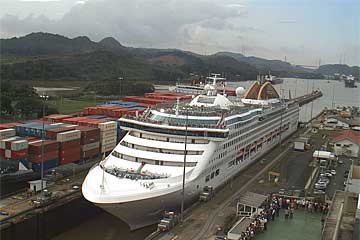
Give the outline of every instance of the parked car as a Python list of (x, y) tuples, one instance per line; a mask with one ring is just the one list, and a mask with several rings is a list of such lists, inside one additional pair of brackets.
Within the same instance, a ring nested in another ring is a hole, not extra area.
[(327, 185), (325, 182), (319, 182), (315, 183), (315, 189), (326, 189)]
[(327, 172), (323, 174), (320, 174), (320, 176), (331, 177), (333, 176), (331, 172)]
[(315, 194), (325, 194), (325, 191), (321, 189), (316, 189), (312, 192)]
[(338, 160), (338, 164), (344, 164), (344, 161), (342, 160)]
[(329, 184), (330, 182), (330, 180), (326, 177), (319, 177), (318, 182), (326, 182), (324, 183)]
[(331, 172), (332, 175), (336, 175), (336, 170), (334, 169), (332, 169)]

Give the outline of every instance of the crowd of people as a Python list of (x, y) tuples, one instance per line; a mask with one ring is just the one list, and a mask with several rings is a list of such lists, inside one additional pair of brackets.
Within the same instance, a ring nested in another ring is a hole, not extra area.
[(273, 221), (280, 215), (280, 210), (283, 209), (284, 211), (284, 216), (285, 220), (292, 219), (294, 216), (295, 209), (301, 208), (311, 213), (315, 212), (319, 212), (324, 215), (328, 212), (329, 208), (329, 203), (324, 203), (302, 199), (292, 198), (288, 198), (279, 196), (272, 195), (262, 206), (263, 210), (258, 214), (254, 218), (246, 229), (246, 230), (242, 232), (239, 240), (250, 240), (255, 238), (256, 234), (267, 230), (267, 226), (268, 222)]

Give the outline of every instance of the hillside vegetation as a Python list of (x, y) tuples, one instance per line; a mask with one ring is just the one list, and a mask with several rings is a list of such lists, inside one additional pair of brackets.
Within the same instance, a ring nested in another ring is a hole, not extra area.
[[(60, 35), (47, 33), (32, 33), (23, 37), (7, 39), (0, 39), (1, 63), (1, 80), (15, 80), (32, 81), (41, 80), (60, 81), (69, 80), (97, 82), (107, 79), (116, 79), (121, 78), (131, 81), (148, 81), (159, 83), (173, 83), (180, 80), (186, 80), (190, 73), (207, 76), (211, 72), (224, 73), (229, 80), (235, 81), (256, 79), (257, 74), (271, 72), (277, 76), (286, 77), (322, 78), (324, 74), (336, 71), (333, 66), (328, 65), (322, 66), (316, 71), (297, 66), (278, 60), (270, 60), (254, 57), (248, 57), (238, 53), (222, 52), (213, 55), (205, 56), (186, 51), (174, 49), (154, 49), (125, 47), (112, 37), (105, 38), (99, 42), (95, 42), (84, 36), (73, 38), (68, 38)], [(355, 74), (358, 68), (351, 68), (345, 65), (343, 72)]]

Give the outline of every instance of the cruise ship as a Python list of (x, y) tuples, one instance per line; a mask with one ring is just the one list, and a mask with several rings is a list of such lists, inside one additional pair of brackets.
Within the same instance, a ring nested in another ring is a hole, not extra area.
[(165, 210), (170, 211), (178, 211), (181, 205), (182, 195), (183, 173), (185, 173), (185, 188), (184, 195), (186, 207), (198, 200), (205, 186), (210, 186), (214, 189), (218, 188), (230, 181), (235, 175), (239, 175), (244, 168), (258, 159), (278, 144), (282, 140), (297, 130), (299, 116), (299, 105), (294, 102), (281, 100), (273, 86), (268, 82), (261, 82), (255, 81), (247, 91), (240, 87), (236, 89), (237, 97), (231, 97), (218, 93), (214, 86), (208, 85), (204, 88), (208, 91), (205, 95), (198, 95), (188, 102), (178, 102), (171, 105), (160, 105), (147, 111), (143, 115), (134, 117), (123, 117), (119, 119), (121, 126), (127, 133), (111, 153), (102, 161), (91, 169), (83, 182), (82, 189), (83, 195), (86, 199), (126, 222), (132, 230), (144, 227), (158, 222)]

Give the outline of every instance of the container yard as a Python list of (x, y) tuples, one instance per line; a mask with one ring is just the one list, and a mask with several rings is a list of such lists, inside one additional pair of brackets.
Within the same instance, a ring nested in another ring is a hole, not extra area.
[[(30, 169), (35, 172), (41, 172), (43, 162), (43, 170), (47, 172), (57, 167), (71, 163), (81, 164), (89, 160), (96, 159), (109, 153), (121, 139), (124, 134), (121, 129), (117, 119), (124, 115), (137, 115), (142, 113), (148, 108), (160, 103), (191, 99), (192, 95), (187, 95), (175, 93), (164, 93), (155, 92), (143, 94), (145, 96), (126, 96), (119, 100), (114, 100), (98, 106), (92, 107), (85, 107), (81, 113), (74, 115), (54, 114), (30, 121), (6, 123), (0, 124), (0, 160), (2, 160), (2, 167), (10, 165), (16, 170)], [(19, 169), (19, 163), (23, 167)], [(19, 170), (18, 174), (23, 173)]]

